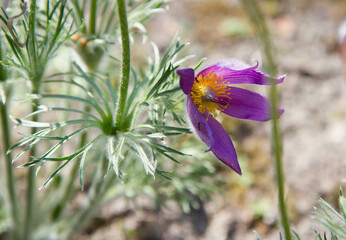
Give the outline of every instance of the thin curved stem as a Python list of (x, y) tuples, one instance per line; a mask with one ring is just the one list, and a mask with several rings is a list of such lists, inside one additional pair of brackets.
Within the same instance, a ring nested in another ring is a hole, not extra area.
[(126, 102), (129, 82), (130, 70), (130, 43), (128, 26), (126, 10), (125, 0), (117, 0), (118, 8), (118, 13), (119, 17), (121, 34), (122, 44), (122, 57), (121, 80), (119, 92), (119, 96), (117, 105), (117, 109), (115, 117), (115, 123), (117, 128), (121, 128), (123, 122), (125, 111)]
[[(12, 215), (13, 237), (14, 239), (18, 240), (20, 239), (21, 225), (19, 214), (19, 204), (16, 189), (16, 184), (12, 162), (12, 154), (6, 152), (11, 146), (11, 135), (8, 111), (8, 107), (6, 99), (8, 97), (5, 89), (3, 93), (4, 94), (0, 94), (0, 111), (2, 139), (3, 152), (5, 152), (4, 156), (6, 173), (5, 172), (6, 179), (7, 189), (10, 201), (10, 210)], [(4, 67), (0, 63), (0, 82), (5, 82), (7, 78), (7, 72)], [(0, 59), (3, 59), (2, 42), (0, 39)]]
[[(19, 207), (17, 194), (15, 189), (16, 185), (15, 179), (14, 177), (13, 166), (11, 162), (12, 161), (12, 157), (11, 153), (7, 153), (9, 154), (5, 154), (6, 168), (7, 185), (10, 201), (10, 205), (12, 217), (14, 239), (20, 239), (20, 224), (19, 211), (18, 213)], [(6, 102), (0, 101), (1, 127), (3, 135), (2, 141), (3, 145), (3, 150), (6, 151), (10, 148), (11, 144), (11, 138), (9, 121)]]
[[(275, 161), (275, 165), (277, 185), (278, 189), (279, 209), (281, 217), (281, 220), (286, 240), (290, 240), (292, 239), (290, 227), (290, 223), (285, 202), (284, 176), (284, 172), (282, 158), (282, 138), (280, 132), (279, 121), (277, 115), (277, 108), (279, 95), (276, 86), (273, 81), (273, 83), (271, 86), (269, 97), (272, 103), (272, 109), (271, 107), (272, 116), (274, 116), (272, 120), (272, 147), (273, 157)], [(270, 40), (270, 34), (266, 23), (265, 18), (259, 6), (257, 1), (249, 0), (242, 0), (243, 5), (249, 16), (256, 28), (260, 42), (263, 48), (263, 52), (266, 60), (266, 67), (269, 74), (273, 75), (277, 75), (277, 66), (276, 66), (273, 54), (271, 41)]]
[[(32, 236), (32, 231), (35, 218), (36, 195), (37, 188), (36, 187), (36, 168), (37, 167), (33, 166), (29, 168), (27, 178), (27, 197), (26, 202), (27, 200), (26, 212), (24, 228), (24, 239), (26, 240), (30, 240)], [(35, 156), (36, 154), (36, 145), (35, 145), (31, 148), (30, 155), (31, 156)], [(33, 121), (38, 121), (38, 115), (34, 115), (33, 117)], [(32, 134), (36, 133), (37, 129), (38, 128), (32, 128), (31, 134)], [(36, 105), (35, 104), (32, 108), (33, 112), (38, 110)]]

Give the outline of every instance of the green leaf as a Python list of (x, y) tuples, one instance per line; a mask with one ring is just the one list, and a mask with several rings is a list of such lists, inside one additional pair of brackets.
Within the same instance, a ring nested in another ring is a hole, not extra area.
[(28, 120), (21, 119), (15, 118), (16, 119), (11, 119), (17, 124), (18, 124), (29, 127), (46, 128), (50, 127), (48, 128), (54, 129), (64, 127), (68, 125), (79, 124), (87, 124), (96, 125), (94, 120), (86, 119), (79, 119), (69, 120), (58, 122), (53, 123), (45, 122), (36, 122)]
[(343, 215), (343, 217), (346, 221), (346, 198), (344, 198), (342, 189), (340, 186), (340, 188), (339, 195), (340, 193), (339, 199), (339, 203), (340, 209)]
[(137, 139), (129, 134), (130, 135), (126, 135), (127, 139), (128, 139), (134, 144), (132, 145), (136, 151), (136, 153), (140, 160), (142, 161), (144, 169), (147, 175), (148, 174), (149, 174), (153, 176), (155, 175), (155, 171), (157, 163), (154, 158), (154, 154), (150, 146), (146, 143)]
[(36, 160), (54, 161), (62, 161), (66, 160), (71, 161), (69, 160), (73, 159), (81, 154), (87, 149), (101, 139), (105, 137), (103, 134), (100, 134), (90, 142), (86, 144), (74, 153), (70, 155), (62, 157), (41, 157)]
[(108, 77), (106, 80), (107, 89), (108, 88), (110, 93), (111, 93), (112, 100), (114, 109), (116, 108), (117, 103), (117, 99), (116, 94), (110, 81)]
[(88, 129), (89, 128), (94, 127), (91, 125), (87, 125), (89, 126), (86, 126), (77, 130), (66, 136), (58, 143), (56, 144), (52, 147), (44, 154), (40, 157), (42, 158), (46, 158), (52, 154), (60, 147), (67, 142), (73, 137), (82, 132)]
[[(7, 154), (18, 148), (23, 147), (21, 146), (25, 145), (31, 141), (32, 141), (35, 139), (30, 136), (31, 137), (27, 137), (21, 140), (11, 147), (6, 153)], [(34, 135), (39, 136), (43, 136), (51, 132), (53, 130), (51, 129), (44, 129), (42, 130), (41, 130), (35, 133)]]
[(155, 93), (161, 88), (161, 86), (167, 79), (178, 67), (174, 67), (171, 65), (169, 65), (168, 69), (163, 71), (163, 72), (160, 78), (156, 83), (151, 89), (148, 93), (146, 98), (145, 102)]
[(79, 171), (80, 181), (81, 191), (83, 191), (84, 185), (83, 171), (84, 169), (85, 160), (88, 152), (92, 146), (91, 144), (90, 146), (86, 148), (82, 154), (79, 166)]
[(121, 172), (119, 168), (119, 162), (122, 157), (122, 150), (125, 142), (125, 138), (124, 137), (120, 137), (120, 139), (119, 139), (115, 149), (114, 148), (114, 143), (115, 145), (114, 138), (115, 137), (109, 137), (107, 143), (107, 145), (109, 160), (112, 164), (115, 174), (119, 177), (121, 176)]
[(279, 232), (279, 236), (280, 240), (283, 240), (283, 237), (281, 232)]
[(191, 155), (183, 153), (179, 151), (169, 147), (156, 143), (151, 143), (151, 145), (155, 148), (159, 150), (163, 150), (165, 152), (170, 152), (175, 153), (181, 155), (187, 156), (191, 156)]
[(98, 112), (102, 119), (106, 118), (106, 115), (101, 107), (94, 101), (90, 101), (80, 97), (70, 96), (71, 95), (55, 94), (41, 94), (40, 96), (43, 98), (51, 98), (66, 99), (68, 100), (81, 102), (86, 104), (92, 107), (93, 108)]
[(176, 45), (178, 37), (178, 33), (176, 33), (169, 45), (160, 63), (159, 69), (163, 68), (164, 65), (166, 65), (166, 63), (170, 57), (171, 52), (174, 46)]
[(175, 162), (179, 164), (181, 164), (181, 162), (177, 160), (173, 157), (161, 150), (158, 150), (161, 154)]
[(256, 239), (257, 240), (261, 240), (261, 239), (257, 232), (255, 231), (253, 231), (255, 235)]
[(164, 171), (157, 169), (156, 168), (156, 173), (162, 177), (168, 180), (172, 181), (174, 180), (170, 177), (166, 175), (166, 173), (170, 173), (171, 172)]
[(25, 58), (23, 54), (22, 50), (14, 41), (11, 36), (6, 33), (5, 34), (6, 39), (9, 44), (14, 55), (15, 55), (21, 66), (22, 66), (26, 65), (24, 64)]
[(68, 164), (74, 159), (72, 157), (70, 160), (66, 161), (55, 171), (53, 173), (44, 183), (39, 189), (42, 189), (48, 186), (48, 185), (55, 176), (59, 174), (61, 170), (65, 168), (67, 165)]
[[(108, 103), (105, 98), (104, 95), (101, 90), (96, 84), (81, 68), (77, 63), (74, 63), (74, 65), (81, 74), (82, 78), (86, 80), (88, 83), (96, 92), (101, 99), (109, 115), (110, 113), (111, 115), (111, 111), (109, 107)], [(112, 88), (109, 90), (111, 91), (114, 89)]]
[[(181, 58), (178, 60), (174, 62), (174, 66), (177, 66), (178, 67), (183, 63), (189, 59), (195, 57), (194, 55), (188, 55), (188, 56)], [(187, 43), (185, 46), (188, 45)]]
[(42, 160), (33, 160), (29, 162), (20, 166), (21, 167), (31, 167), (37, 164), (42, 162)]
[[(115, 1), (114, 2), (110, 9), (112, 10), (107, 20), (103, 22), (103, 25), (105, 25), (105, 27), (103, 31), (103, 33), (107, 33), (110, 32), (110, 29), (115, 29), (114, 24), (115, 26), (116, 13), (117, 9), (117, 5)], [(105, 22), (106, 24), (106, 25), (104, 24)]]
[(194, 67), (195, 72), (197, 68), (198, 69), (200, 66), (207, 58), (202, 58), (198, 64)]
[[(12, 159), (12, 163), (14, 162), (21, 156), (26, 152), (29, 150), (36, 144), (41, 140), (38, 138), (26, 137), (28, 138), (25, 138), (21, 141), (16, 144), (9, 149), (7, 153), (12, 152), (13, 150), (18, 148), (30, 142), (31, 142), (30, 144), (21, 151)], [(43, 130), (38, 132), (34, 135), (43, 135), (47, 134), (52, 131), (54, 131), (51, 129), (45, 129)]]
[(297, 240), (300, 240), (299, 234), (295, 231), (293, 229), (290, 231), (292, 231)]
[(172, 94), (177, 93), (175, 92), (181, 91), (181, 88), (179, 87), (175, 87), (175, 88), (168, 90), (156, 93), (154, 96), (156, 97), (167, 96), (167, 97), (171, 95)]
[(59, 111), (72, 112), (79, 113), (86, 116), (91, 118), (99, 122), (101, 121), (101, 120), (92, 114), (89, 113), (78, 109), (69, 108), (57, 107), (49, 107), (40, 105), (39, 108), (41, 109), (37, 111), (32, 113), (28, 114), (25, 118), (32, 116), (36, 114), (41, 113), (52, 111)]
[(316, 221), (328, 229), (332, 234), (332, 239), (334, 239), (334, 234), (336, 239), (340, 238), (341, 239), (346, 239), (346, 230), (344, 227), (346, 224), (346, 218), (338, 213), (331, 205), (322, 199), (320, 199), (319, 202), (321, 206), (321, 210), (316, 210), (316, 212), (315, 221)]
[(171, 126), (167, 126), (153, 125), (153, 127), (157, 129), (171, 131), (175, 131), (185, 133), (191, 133), (191, 130), (189, 128), (175, 127)]
[[(152, 139), (162, 139), (166, 137), (166, 135), (162, 133), (153, 133), (149, 134), (141, 135), (131, 134), (131, 135), (136, 138), (141, 139), (145, 138)], [(128, 134), (124, 134), (125, 136)]]

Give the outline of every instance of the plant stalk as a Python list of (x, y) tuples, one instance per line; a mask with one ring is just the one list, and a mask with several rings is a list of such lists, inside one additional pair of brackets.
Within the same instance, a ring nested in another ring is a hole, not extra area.
[[(14, 239), (18, 240), (22, 239), (20, 237), (21, 228), (19, 214), (19, 206), (18, 199), (16, 191), (16, 183), (14, 175), (13, 167), (12, 162), (12, 153), (5, 154), (6, 175), (7, 183), (7, 188), (9, 196), (10, 202), (10, 208), (12, 216), (12, 220), (13, 234)], [(7, 105), (4, 99), (0, 99), (0, 109), (1, 119), (2, 139), (3, 149), (5, 153), (9, 149), (11, 145), (11, 137), (9, 120), (8, 116)]]
[[(33, 224), (35, 220), (34, 216), (37, 214), (35, 214), (36, 208), (36, 193), (37, 189), (36, 184), (36, 168), (37, 167), (33, 166), (28, 169), (27, 183), (27, 200), (26, 198), (27, 203), (26, 214), (25, 218), (24, 231), (24, 237), (23, 239), (27, 240), (31, 240), (32, 238), (32, 234)], [(34, 145), (31, 149), (29, 157), (30, 156), (35, 156), (36, 154), (36, 145)], [(36, 101), (35, 101), (33, 106), (32, 108), (32, 112), (34, 112), (38, 110), (37, 108)], [(38, 115), (34, 115), (32, 121), (38, 121)], [(37, 128), (32, 128), (31, 133), (31, 134), (35, 134), (37, 130)]]
[(94, 35), (96, 32), (96, 21), (97, 5), (97, 0), (91, 0), (90, 3), (90, 9), (89, 26), (89, 33)]
[(126, 9), (125, 0), (117, 0), (118, 8), (118, 13), (120, 25), (122, 44), (122, 56), (121, 79), (116, 113), (115, 118), (115, 126), (121, 129), (124, 117), (126, 102), (129, 82), (130, 70), (130, 43), (128, 26)]
[[(33, 94), (38, 94), (42, 76), (43, 71), (43, 67), (39, 64), (37, 55), (36, 34), (35, 30), (36, 14), (36, 0), (32, 0), (30, 4), (29, 11), (29, 31), (27, 43), (27, 52), (30, 62), (31, 71), (30, 72), (30, 80), (32, 83), (33, 88), (32, 91)], [(35, 216), (36, 206), (36, 190), (37, 192), (36, 183), (36, 167), (34, 166), (29, 168), (27, 178), (27, 185), (26, 212), (24, 226), (24, 231), (23, 240), (32, 240), (32, 231), (34, 227)], [(34, 100), (32, 103), (32, 112), (37, 111), (38, 104), (38, 100)], [(29, 156), (36, 156), (36, 144), (31, 148)], [(38, 115), (34, 115), (32, 121), (38, 121)], [(31, 134), (33, 134), (38, 130), (35, 128), (31, 128)]]
[(28, 39), (26, 44), (30, 67), (30, 81), (31, 79), (33, 85), (33, 89), (38, 89), (40, 84), (39, 82), (40, 80), (36, 78), (38, 71), (39, 66), (38, 57), (36, 39), (35, 25), (36, 19), (36, 0), (32, 0), (30, 4), (29, 10), (28, 29), (29, 33), (28, 34)]
[[(13, 169), (12, 160), (12, 154), (5, 152), (11, 147), (11, 135), (8, 111), (7, 108), (7, 99), (6, 89), (3, 89), (3, 96), (0, 92), (0, 114), (1, 120), (2, 138), (2, 142), (3, 150), (5, 154), (4, 158), (5, 162), (6, 174), (5, 172), (7, 188), (10, 201), (10, 209), (12, 221), (13, 231), (13, 238), (17, 240), (20, 240), (21, 224), (19, 216), (19, 205), (18, 198), (16, 190), (16, 183)], [(7, 78), (7, 72), (0, 63), (0, 83), (5, 82)], [(0, 41), (0, 59), (3, 59), (2, 41)]]
[[(290, 240), (292, 239), (289, 219), (285, 202), (284, 175), (282, 155), (282, 138), (280, 132), (279, 122), (277, 114), (277, 108), (279, 95), (273, 78), (270, 90), (269, 97), (272, 103), (271, 113), (273, 117), (272, 121), (272, 149), (273, 157), (275, 161), (275, 166), (277, 185), (278, 189), (279, 209), (281, 217), (281, 220), (286, 240)], [(265, 18), (259, 6), (258, 1), (248, 0), (242, 0), (243, 5), (250, 19), (256, 28), (258, 34), (259, 40), (262, 46), (264, 55), (266, 60), (266, 67), (270, 75), (275, 76), (277, 73), (277, 66), (276, 66), (273, 54), (271, 41), (270, 40), (270, 33), (267, 26)]]

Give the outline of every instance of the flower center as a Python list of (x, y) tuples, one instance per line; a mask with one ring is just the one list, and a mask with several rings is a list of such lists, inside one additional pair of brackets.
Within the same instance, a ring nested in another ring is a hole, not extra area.
[(220, 111), (223, 112), (228, 106), (228, 100), (231, 99), (230, 94), (229, 89), (226, 82), (222, 77), (220, 79), (213, 71), (209, 71), (209, 72), (205, 74), (201, 74), (195, 78), (191, 91), (190, 90), (191, 97), (199, 111), (202, 113), (207, 112), (209, 117), (210, 114), (216, 117)]

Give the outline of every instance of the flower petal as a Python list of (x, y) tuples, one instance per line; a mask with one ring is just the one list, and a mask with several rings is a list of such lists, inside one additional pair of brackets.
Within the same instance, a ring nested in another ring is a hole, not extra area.
[(186, 69), (182, 69), (177, 71), (177, 73), (180, 77), (180, 87), (185, 94), (187, 95), (189, 94), (191, 89), (193, 85), (194, 79), (194, 71), (192, 68), (188, 68)]
[(237, 158), (237, 155), (235, 149), (231, 140), (229, 136), (225, 130), (220, 123), (211, 116), (209, 116), (208, 120), (208, 124), (211, 130), (212, 134), (214, 140), (212, 145), (211, 150), (219, 160), (220, 160), (240, 175), (242, 174)]
[(211, 147), (214, 141), (210, 128), (206, 119), (206, 115), (204, 115), (198, 110), (193, 101), (190, 95), (189, 95), (187, 99), (187, 110), (189, 117), (191, 123), (193, 127), (195, 132), (201, 139), (206, 145), (208, 145), (209, 149), (205, 151), (211, 150)]
[(196, 134), (200, 137), (202, 141), (208, 145), (210, 150), (214, 153), (216, 157), (235, 171), (239, 174), (241, 174), (241, 170), (239, 164), (237, 160), (237, 155), (231, 140), (227, 133), (218, 121), (211, 116), (208, 117), (208, 122), (206, 119), (208, 113), (202, 114), (200, 113), (190, 96), (188, 96), (187, 103), (187, 109), (190, 120)]
[(210, 71), (213, 71), (219, 78), (223, 78), (225, 80), (230, 84), (249, 84), (270, 85), (273, 79), (276, 84), (282, 83), (285, 77), (285, 75), (279, 78), (275, 78), (257, 69), (258, 65), (258, 62), (253, 66), (248, 65), (248, 64), (236, 59), (231, 59), (229, 60), (220, 62), (207, 68), (200, 72), (197, 76), (201, 74), (205, 74)]
[[(259, 121), (266, 121), (272, 119), (271, 112), (271, 102), (265, 97), (255, 92), (245, 89), (234, 87), (228, 87), (227, 93), (229, 92), (230, 99), (226, 98), (225, 99), (228, 103), (227, 108), (222, 112), (233, 117), (244, 119), (249, 119)], [(278, 108), (278, 112), (277, 115), (280, 116), (285, 110)], [(220, 107), (224, 107), (221, 104)]]

